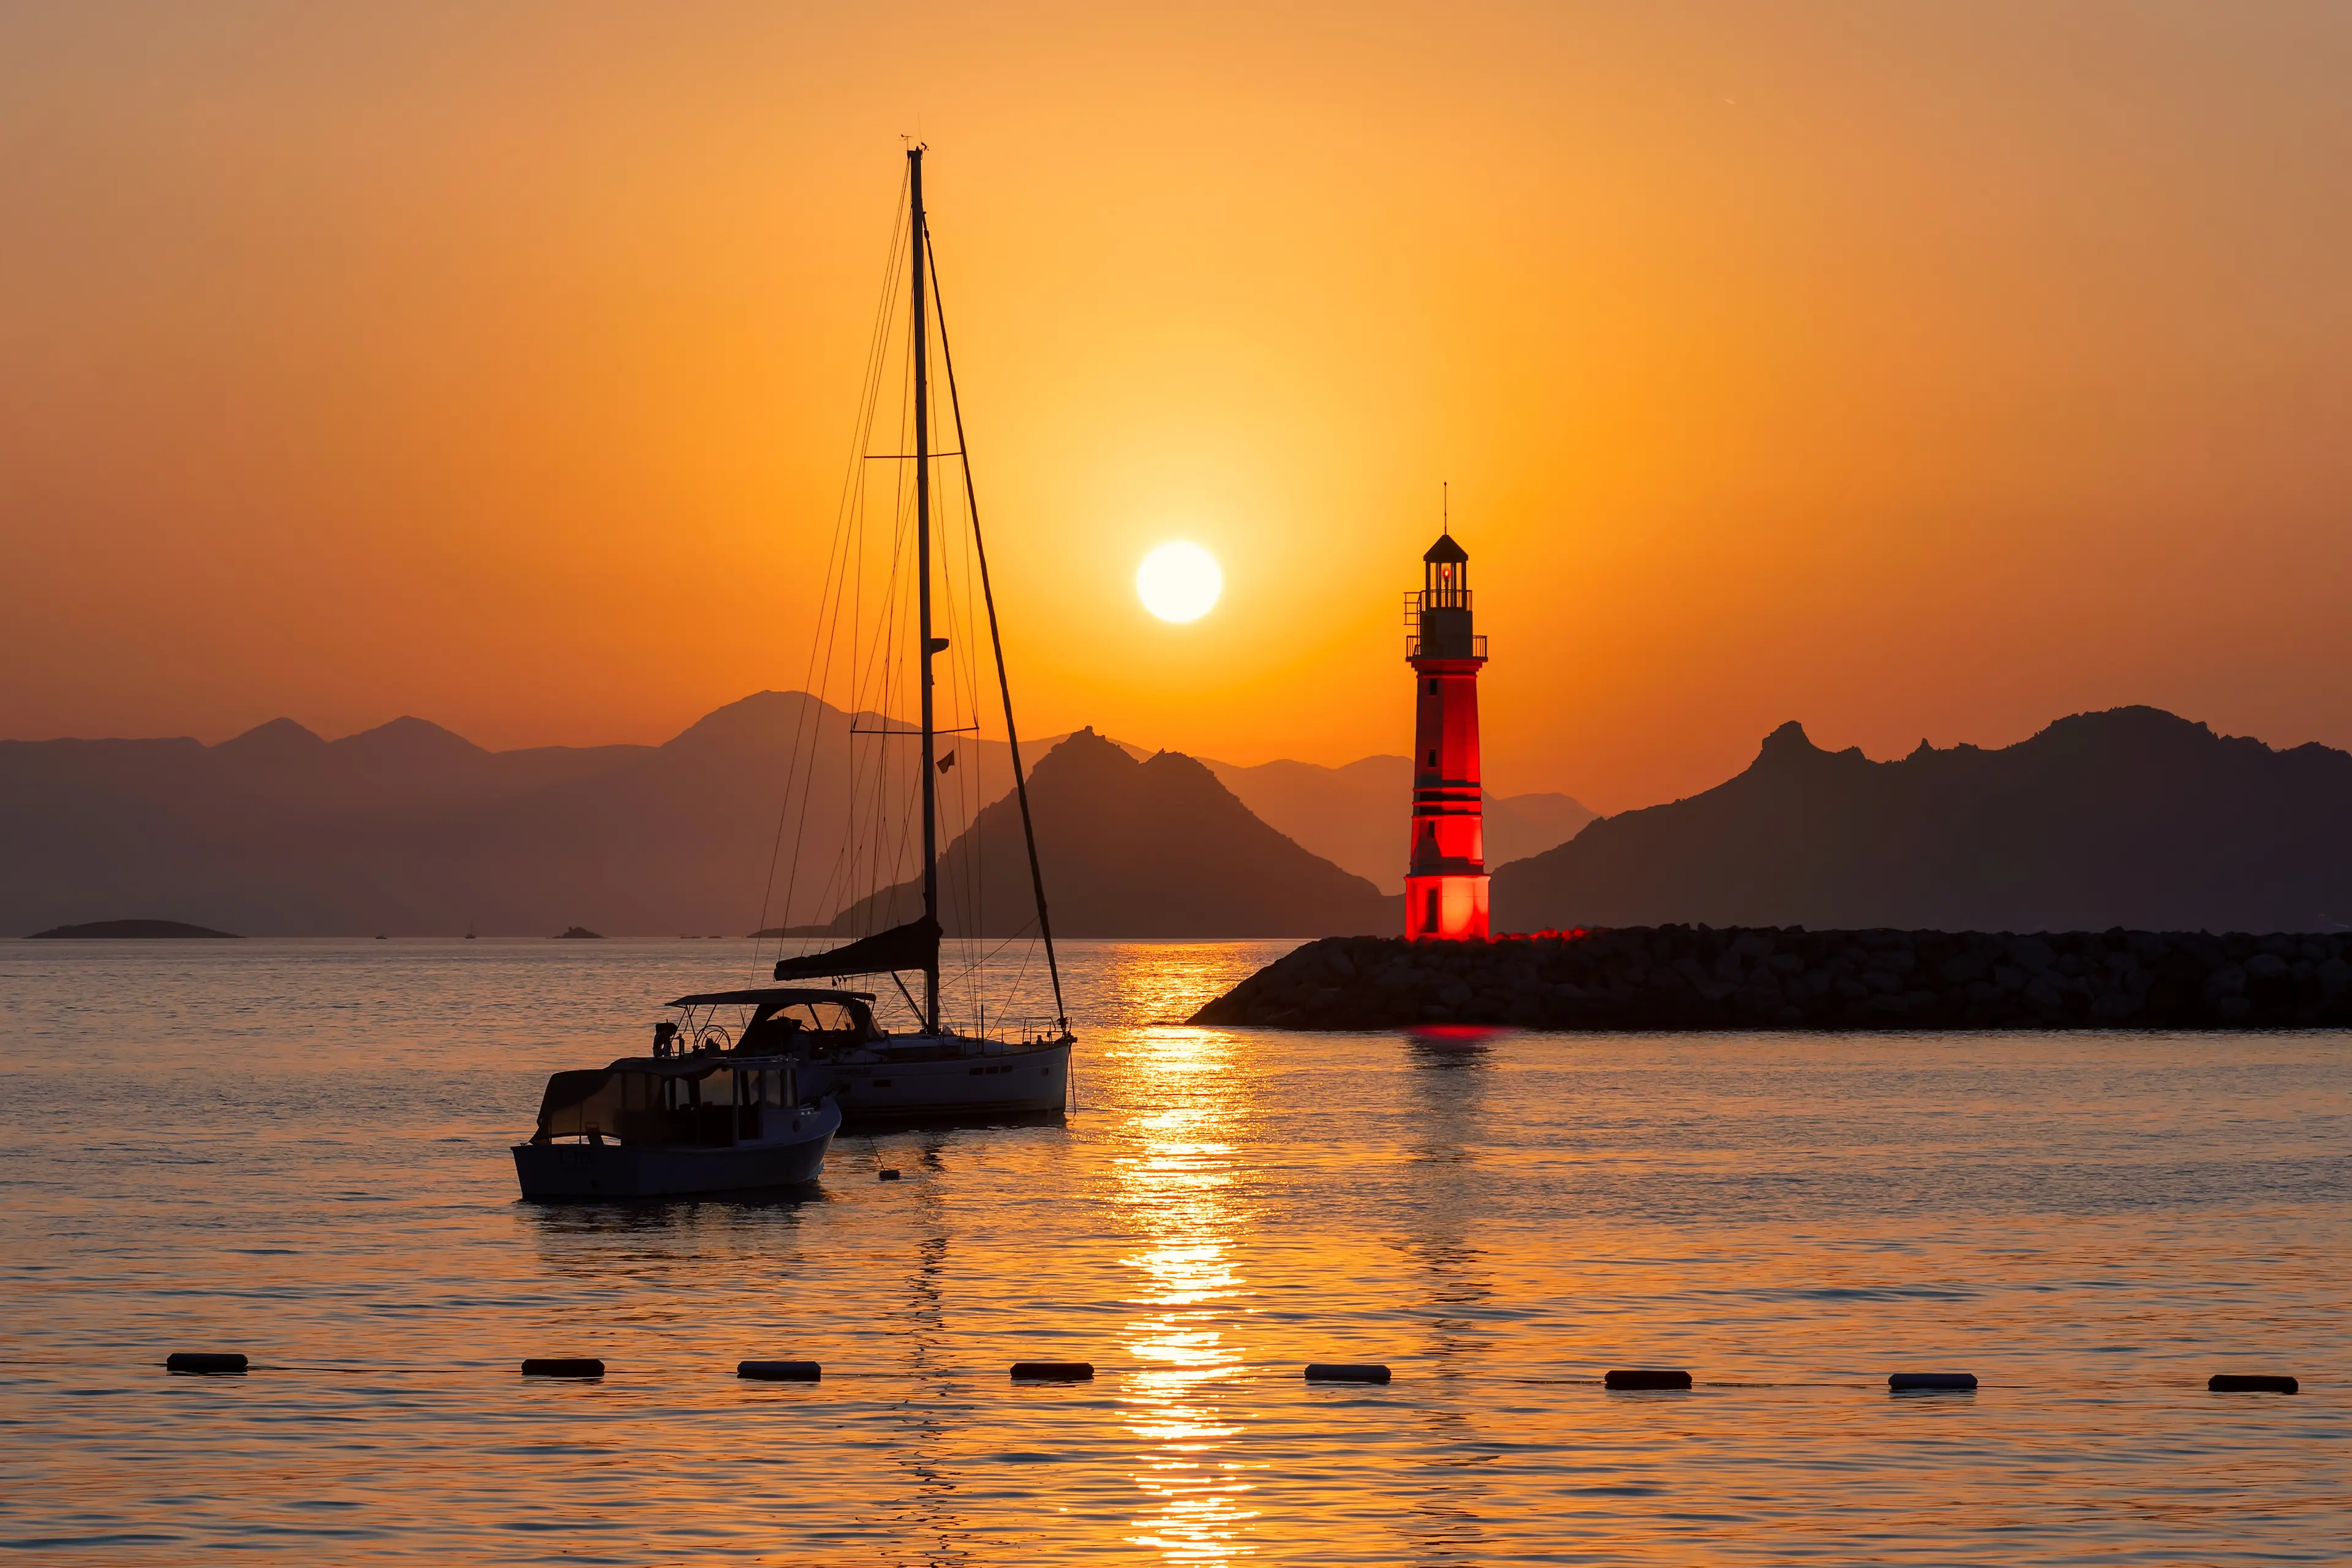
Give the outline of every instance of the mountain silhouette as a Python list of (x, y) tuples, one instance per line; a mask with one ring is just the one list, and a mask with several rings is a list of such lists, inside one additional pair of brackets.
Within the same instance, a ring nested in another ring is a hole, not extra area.
[[(1231, 938), (1388, 932), (1402, 927), (1401, 900), (1315, 854), (1257, 817), (1198, 760), (1166, 751), (1139, 761), (1117, 743), (1083, 729), (1049, 752), (1031, 770), (1029, 795), (1055, 931), (1058, 937)], [(1018, 803), (1007, 797), (983, 810), (976, 826), (949, 847), (940, 868), (940, 919), (948, 935), (1015, 935), (1034, 928), (1034, 900)], [(863, 935), (916, 917), (921, 910), (920, 881), (909, 879), (851, 908), (833, 925), (837, 935)]]
[[(850, 715), (802, 693), (761, 692), (719, 710), (663, 745), (487, 751), (424, 720), (404, 719), (330, 743), (289, 719), (274, 721), (211, 748), (189, 740), (0, 742), (0, 930), (23, 931), (154, 912), (226, 930), (279, 935), (484, 932), (542, 934), (574, 925), (632, 934), (741, 933), (779, 916), (784, 889), (794, 889), (792, 920), (829, 919), (845, 900), (912, 870), (916, 845), (870, 830), (862, 819), (902, 819), (913, 800), (915, 752), (901, 726), (871, 714)], [(952, 831), (1012, 785), (1005, 745), (959, 736), (942, 814)], [(798, 776), (784, 835), (778, 836), (788, 771)]]
[(650, 754), (656, 748), (636, 745), (572, 748), (553, 747), (492, 752), (436, 724), (412, 716), (330, 742), (289, 719), (276, 719), (207, 750), (224, 773), (248, 791), (308, 809), (336, 810), (478, 802), (528, 792), (561, 783), (606, 774)]
[[(1202, 759), (1216, 779), (1262, 819), (1319, 856), (1374, 882), (1383, 892), (1402, 894), (1409, 855), (1413, 766), (1408, 756), (1377, 755), (1336, 767), (1284, 760), (1247, 767)], [(1574, 836), (1595, 814), (1565, 794), (1544, 793), (1502, 797), (1489, 794), (1485, 800), (1486, 864), (1491, 868), (1553, 847)]]
[(1920, 747), (1899, 762), (1872, 763), (1858, 749), (1824, 752), (1792, 721), (1771, 733), (1747, 771), (1700, 795), (1593, 822), (1559, 847), (1499, 869), (1491, 887), (1496, 930), (1683, 924), (2016, 931), (2107, 930), (2322, 931), (2352, 925), (2352, 755), (2314, 743), (2279, 752), (2149, 707), (2132, 707), (2068, 717), (2007, 749)]
[[(625, 935), (740, 934), (760, 927), (823, 925), (877, 889), (906, 884), (919, 872), (919, 752), (904, 722), (841, 710), (803, 693), (761, 692), (714, 710), (664, 744), (490, 752), (430, 721), (407, 717), (332, 742), (283, 718), (208, 748), (193, 740), (0, 742), (0, 931), (26, 931), (149, 915), (268, 935), (540, 934), (575, 928)], [(1033, 772), (1052, 895), (1077, 934), (1238, 936), (1386, 931), (1379, 892), (1259, 822), (1195, 761), (1166, 753), (1145, 762), (1088, 731), (1076, 750), (1034, 742)], [(952, 845), (983, 819), (990, 853), (962, 852), (993, 897), (1018, 893), (1015, 926), (1031, 919), (1025, 850), (1012, 879), (997, 875), (1003, 822), (1012, 823), (1010, 755), (1005, 744), (957, 734), (940, 744), (956, 761), (940, 777), (942, 837)]]

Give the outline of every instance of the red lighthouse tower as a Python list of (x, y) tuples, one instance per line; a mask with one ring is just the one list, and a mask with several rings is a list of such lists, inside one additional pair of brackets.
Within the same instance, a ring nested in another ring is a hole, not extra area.
[(1424, 586), (1407, 596), (1408, 660), (1416, 674), (1416, 739), (1412, 849), (1406, 885), (1407, 938), (1488, 939), (1488, 878), (1485, 869), (1476, 679), (1486, 657), (1486, 637), (1474, 634), (1466, 552), (1446, 531), (1424, 555)]

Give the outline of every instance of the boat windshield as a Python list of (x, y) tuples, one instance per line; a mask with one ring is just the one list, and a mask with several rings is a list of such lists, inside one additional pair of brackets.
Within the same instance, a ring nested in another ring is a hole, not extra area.
[(795, 1075), (789, 1066), (776, 1070), (713, 1067), (695, 1074), (624, 1068), (556, 1073), (548, 1082), (532, 1142), (569, 1138), (652, 1147), (725, 1146), (761, 1136), (766, 1116), (791, 1110), (797, 1100)]
[(869, 1016), (863, 1008), (845, 1003), (823, 1000), (802, 1000), (760, 1006), (738, 1037), (735, 1048), (739, 1054), (758, 1055), (819, 1051), (859, 1041), (870, 1036)]
[(772, 1016), (818, 1033), (856, 1035), (862, 1031), (863, 1019), (858, 1010), (839, 1002), (810, 1001), (793, 1003), (775, 1010)]

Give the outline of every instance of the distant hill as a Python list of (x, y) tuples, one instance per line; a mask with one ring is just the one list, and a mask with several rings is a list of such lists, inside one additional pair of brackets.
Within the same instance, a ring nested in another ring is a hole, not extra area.
[(656, 748), (636, 745), (573, 748), (548, 747), (493, 753), (425, 719), (403, 717), (373, 729), (329, 742), (289, 719), (277, 719), (208, 750), (224, 777), (261, 796), (310, 809), (340, 809), (469, 803), (516, 795), (565, 782), (606, 775), (650, 754)]
[[(913, 745), (861, 731), (904, 729), (871, 714), (849, 715), (805, 694), (764, 692), (717, 710), (664, 745), (489, 752), (424, 720), (405, 719), (331, 743), (289, 720), (277, 720), (211, 748), (190, 740), (1, 742), (0, 752), (0, 931), (112, 919), (125, 910), (170, 910), (222, 929), (281, 935), (455, 934), (473, 926), (488, 934), (541, 934), (571, 926), (635, 934), (743, 932), (757, 925), (797, 733), (800, 777), (767, 923), (828, 920), (846, 899), (911, 869), (914, 847), (903, 830), (915, 790)], [(951, 830), (1012, 786), (1005, 746), (959, 735), (946, 784)]]
[[(1336, 768), (1287, 760), (1250, 766), (1203, 760), (1217, 779), (1256, 815), (1308, 849), (1373, 882), (1384, 892), (1402, 894), (1410, 834), (1412, 763), (1404, 756), (1377, 755)], [(1596, 815), (1565, 794), (1547, 793), (1502, 797), (1488, 795), (1486, 801), (1486, 856), (1489, 868), (1547, 850), (1570, 838)]]
[(166, 920), (142, 919), (124, 919), (57, 927), (33, 933), (31, 940), (55, 939), (72, 940), (236, 939), (236, 933)]
[(1729, 782), (1693, 797), (1597, 821), (1559, 848), (1500, 868), (1491, 889), (1496, 931), (1685, 923), (2036, 931), (2096, 930), (2320, 931), (2352, 927), (2352, 755), (2313, 743), (2281, 752), (2148, 707), (2063, 718), (2029, 740), (2003, 749), (1921, 747), (1899, 762), (1872, 763), (1856, 749), (1824, 752), (1792, 721), (1767, 737), (1753, 765)]
[[(1031, 770), (1030, 796), (1056, 936), (1237, 937), (1382, 933), (1402, 927), (1402, 903), (1260, 821), (1202, 762), (1166, 751), (1142, 761), (1089, 730), (1078, 731), (1044, 756)], [(984, 810), (976, 827), (951, 844), (940, 868), (942, 923), (950, 935), (1013, 935), (1032, 927), (1034, 903), (1018, 805), (1008, 797)], [(922, 907), (919, 882), (910, 879), (852, 909), (835, 923), (838, 934), (861, 934), (915, 917)]]
[(1599, 816), (1573, 797), (1555, 791), (1498, 797), (1489, 795), (1486, 799), (1486, 863), (1490, 869), (1544, 852), (1568, 841)]

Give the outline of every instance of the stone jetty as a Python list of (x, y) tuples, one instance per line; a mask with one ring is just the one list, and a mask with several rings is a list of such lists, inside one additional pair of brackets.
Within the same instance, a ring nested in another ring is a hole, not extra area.
[(2109, 931), (2034, 933), (1668, 926), (1544, 932), (1479, 942), (1406, 941), (1401, 938), (1327, 938), (1300, 947), (1197, 1011), (1192, 1024), (1324, 1030), (1392, 1029), (1440, 1024), (1483, 1024), (1549, 1030), (1927, 1030), (2035, 1028), (2245, 1029), (2352, 1026), (2352, 935)]

